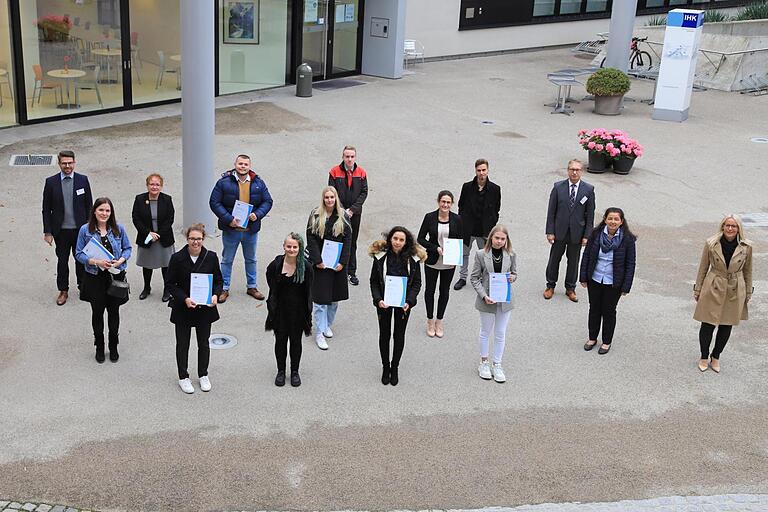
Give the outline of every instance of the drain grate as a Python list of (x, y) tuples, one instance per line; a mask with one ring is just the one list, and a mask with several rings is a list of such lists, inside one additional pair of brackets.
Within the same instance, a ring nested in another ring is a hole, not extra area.
[(47, 154), (43, 155), (37, 155), (28, 154), (24, 155), (12, 155), (9, 164), (11, 166), (51, 166), (56, 155)]
[(768, 227), (768, 213), (762, 212), (755, 213), (746, 213), (740, 214), (743, 223), (745, 227)]
[(227, 349), (231, 348), (237, 345), (237, 339), (233, 336), (225, 334), (212, 334), (209, 339), (209, 347), (216, 350)]

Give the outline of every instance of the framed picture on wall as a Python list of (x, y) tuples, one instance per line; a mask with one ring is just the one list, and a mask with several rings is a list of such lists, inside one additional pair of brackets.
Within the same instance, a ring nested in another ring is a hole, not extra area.
[(224, 0), (224, 15), (223, 42), (229, 44), (259, 44), (259, 0)]

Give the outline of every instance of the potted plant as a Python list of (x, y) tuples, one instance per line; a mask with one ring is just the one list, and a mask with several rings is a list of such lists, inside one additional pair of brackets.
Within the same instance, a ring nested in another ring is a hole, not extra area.
[(69, 33), (72, 27), (72, 23), (68, 16), (47, 15), (37, 19), (36, 24), (40, 32), (40, 40), (46, 42), (66, 42), (69, 38)]
[(618, 69), (612, 68), (604, 68), (600, 69), (590, 76), (586, 83), (586, 89), (588, 93), (593, 95), (595, 100), (595, 107), (594, 112), (603, 115), (619, 115), (623, 97), (630, 88), (630, 81), (627, 75)]
[(603, 173), (612, 166), (615, 173), (620, 174), (628, 174), (636, 158), (642, 156), (644, 149), (638, 142), (621, 130), (609, 130), (602, 128), (588, 130), (580, 130), (578, 134), (581, 147), (588, 151), (589, 159), (587, 170), (593, 173)]
[(614, 148), (618, 148), (618, 153), (613, 158), (613, 167), (614, 173), (621, 174), (629, 174), (636, 158), (643, 156), (644, 148), (637, 140), (633, 139), (619, 130), (614, 130)]

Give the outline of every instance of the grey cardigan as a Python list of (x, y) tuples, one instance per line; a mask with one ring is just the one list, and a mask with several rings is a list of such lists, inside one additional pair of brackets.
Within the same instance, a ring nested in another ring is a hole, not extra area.
[[(510, 303), (485, 304), (484, 298), (489, 292), (489, 273), (493, 272), (493, 268), (492, 253), (484, 250), (478, 250), (475, 255), (475, 260), (470, 278), (470, 281), (477, 294), (475, 302), (475, 307), (479, 312), (495, 313), (500, 309), (501, 312), (511, 311), (514, 307), (514, 297)], [(512, 250), (511, 254), (503, 250), (502, 255), (502, 272), (509, 273), (517, 276), (516, 254)]]

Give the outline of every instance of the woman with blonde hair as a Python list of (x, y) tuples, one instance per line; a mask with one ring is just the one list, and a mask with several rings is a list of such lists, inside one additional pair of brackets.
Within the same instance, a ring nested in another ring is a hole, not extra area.
[[(332, 325), (338, 308), (338, 302), (349, 299), (348, 289), (347, 266), (350, 257), (351, 237), (351, 223), (339, 200), (337, 190), (332, 186), (323, 187), (320, 206), (314, 208), (309, 217), (306, 233), (309, 258), (315, 268), (312, 290), (313, 312), (316, 329), (315, 342), (321, 350), (328, 350), (327, 339), (333, 337)], [(329, 255), (335, 253), (334, 266), (326, 266), (323, 260), (323, 252)]]
[[(517, 278), (516, 254), (512, 249), (507, 228), (502, 225), (496, 225), (491, 229), (483, 250), (476, 253), (470, 281), (477, 294), (474, 307), (480, 312), (481, 325), (478, 340), (481, 360), (478, 370), (480, 378), (501, 383), (507, 381), (501, 364), (505, 346), (506, 331), (513, 307), (511, 292), (507, 301), (497, 302), (490, 298), (490, 288), (491, 274), (506, 274), (506, 280), (512, 284)], [(490, 345), (489, 340), (492, 332), (494, 339), (493, 362), (489, 362)]]
[[(716, 373), (720, 372), (720, 355), (728, 340), (733, 326), (748, 318), (747, 304), (750, 300), (753, 292), (752, 279), (752, 242), (746, 239), (741, 218), (733, 214), (729, 214), (722, 219), (717, 233), (706, 240), (700, 262), (693, 295), (697, 303), (693, 317), (701, 323), (699, 334), (701, 357), (698, 363), (698, 369), (704, 373), (710, 366)], [(714, 349), (710, 352), (711, 341), (716, 326), (717, 332)]]

